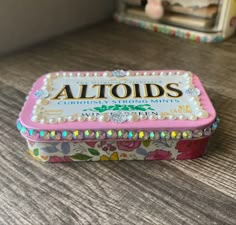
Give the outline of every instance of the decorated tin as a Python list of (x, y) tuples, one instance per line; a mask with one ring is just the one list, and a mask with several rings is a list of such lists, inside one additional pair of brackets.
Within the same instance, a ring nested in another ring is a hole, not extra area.
[(210, 136), (217, 127), (218, 123), (215, 111), (198, 77), (190, 72), (182, 71), (132, 71), (117, 70), (113, 71), (85, 72), (55, 72), (44, 75), (35, 82), (23, 107), (17, 122), (17, 127), (27, 142), (30, 154), (37, 160), (52, 162), (92, 161), (107, 160), (150, 160), (191, 159), (199, 157), (204, 153)]
[[(222, 41), (226, 38), (231, 36), (235, 33), (236, 23), (236, 0), (200, 0), (196, 1), (192, 0), (128, 0), (118, 0), (118, 4), (117, 9), (114, 15), (115, 19), (119, 22), (125, 23), (129, 25), (146, 29), (156, 32), (160, 32), (174, 37), (178, 37), (193, 40), (199, 42), (218, 42)], [(153, 14), (154, 13), (160, 14), (158, 19), (156, 18), (150, 18), (149, 11)]]

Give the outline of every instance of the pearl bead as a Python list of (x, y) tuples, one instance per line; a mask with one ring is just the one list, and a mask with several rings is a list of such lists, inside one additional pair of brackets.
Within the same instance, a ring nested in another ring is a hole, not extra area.
[(181, 120), (185, 120), (186, 118), (186, 116), (184, 115), (180, 115), (177, 117)]
[(80, 77), (81, 75), (81, 73), (79, 72), (77, 72), (77, 76)]
[(110, 76), (111, 75), (109, 71), (105, 71), (104, 73), (103, 71), (103, 76), (106, 77)]
[(140, 120), (146, 120), (147, 118), (148, 117), (144, 114), (143, 114), (139, 116)]
[(96, 77), (100, 75), (99, 74), (98, 72), (94, 72), (94, 76)]
[(48, 79), (52, 78), (52, 73), (51, 75), (50, 73), (46, 75), (47, 80)]
[(94, 116), (89, 116), (88, 119), (88, 121), (95, 121), (97, 118)]
[(187, 83), (185, 86), (186, 89), (193, 88), (193, 87), (192, 83)]
[(197, 116), (200, 118), (207, 118), (209, 115), (207, 111), (201, 110), (203, 111), (198, 112)]
[(43, 85), (41, 89), (47, 91), (47, 86), (45, 84), (44, 87)]
[(78, 116), (77, 119), (80, 123), (81, 122), (85, 121), (85, 118), (82, 116)]
[(110, 120), (110, 118), (109, 114), (104, 113), (104, 114), (100, 116), (98, 120), (102, 122), (106, 122)]
[(71, 77), (73, 77), (74, 73), (73, 75), (73, 72), (70, 72), (69, 75)]
[(126, 74), (126, 76), (133, 76), (133, 72), (131, 71), (127, 71)]
[(67, 120), (66, 119), (62, 117), (58, 117), (60, 118), (57, 118), (57, 122), (59, 123), (63, 123)]
[(46, 124), (48, 122), (46, 118), (44, 118), (40, 120), (41, 125), (42, 124)]
[(157, 115), (153, 114), (154, 115), (150, 115), (149, 118), (148, 116), (149, 120), (157, 120), (158, 116), (157, 118)]
[(65, 73), (64, 71), (62, 75), (64, 76), (62, 77), (64, 77), (68, 76), (67, 75), (66, 71)]
[(183, 77), (187, 78), (191, 78), (192, 74), (191, 72), (185, 72), (187, 73), (183, 74)]
[(31, 120), (34, 122), (38, 122), (39, 120), (37, 116), (35, 115), (36, 116), (32, 116)]
[(193, 101), (198, 101), (200, 99), (197, 97), (193, 97), (195, 96), (191, 97), (188, 99), (192, 102)]
[(171, 120), (175, 120), (176, 118), (176, 116), (174, 115), (168, 115), (168, 119)]
[(40, 108), (37, 108), (32, 110), (32, 114), (37, 115), (40, 110), (38, 109)]
[(160, 120), (166, 119), (165, 118), (165, 116), (161, 114), (160, 114), (156, 117)]
[(190, 120), (196, 120), (197, 118), (197, 116), (193, 115), (191, 115), (187, 118)]
[(165, 76), (166, 74), (163, 70), (160, 74), (160, 76)]
[(140, 75), (140, 72), (136, 71), (138, 72), (135, 72), (135, 75), (138, 76)]
[(193, 103), (192, 101), (193, 105), (199, 107), (200, 106), (200, 102), (198, 101), (193, 101)]
[(72, 115), (67, 117), (68, 121), (72, 122), (76, 120), (76, 115)]
[(57, 119), (55, 118), (51, 118), (47, 121), (51, 124), (55, 124), (57, 121)]
[(152, 76), (156, 76), (158, 74), (154, 71), (150, 74), (152, 74)]
[(128, 120), (131, 122), (135, 122), (139, 120), (139, 117), (135, 114), (134, 113), (128, 116)]
[(85, 74), (86, 77), (89, 77), (90, 75), (89, 71), (88, 73), (87, 71)]

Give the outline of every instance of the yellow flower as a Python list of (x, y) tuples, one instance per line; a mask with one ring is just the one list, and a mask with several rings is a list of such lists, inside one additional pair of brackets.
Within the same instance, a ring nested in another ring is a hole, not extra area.
[(100, 158), (101, 161), (106, 161), (110, 160), (114, 161), (115, 160), (119, 160), (119, 157), (117, 152), (113, 152), (110, 157), (106, 156), (107, 155), (102, 155)]

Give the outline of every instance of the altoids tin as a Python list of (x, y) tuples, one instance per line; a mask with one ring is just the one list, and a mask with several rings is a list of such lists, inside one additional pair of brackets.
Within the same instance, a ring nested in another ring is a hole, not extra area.
[(78, 72), (53, 72), (40, 77), (33, 86), (19, 116), (17, 123), (17, 128), (26, 140), (30, 154), (37, 160), (52, 162), (95, 161), (104, 160), (159, 160), (182, 159), (193, 159), (203, 155), (210, 137), (217, 127), (219, 121), (216, 117), (216, 113), (198, 77), (190, 72), (173, 70), (155, 71), (134, 71), (114, 70), (116, 71)]

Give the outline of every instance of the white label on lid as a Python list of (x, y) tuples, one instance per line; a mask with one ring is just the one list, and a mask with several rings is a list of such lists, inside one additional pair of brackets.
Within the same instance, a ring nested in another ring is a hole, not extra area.
[[(72, 121), (79, 117), (88, 118), (95, 120), (100, 118), (104, 115), (112, 116), (117, 118), (117, 113), (121, 113), (126, 116), (135, 115), (142, 118), (159, 119), (187, 119), (194, 120), (200, 117), (200, 113), (204, 113), (200, 104), (198, 97), (201, 91), (193, 86), (191, 73), (182, 75), (148, 76), (103, 77), (94, 77), (58, 76), (53, 79), (45, 80), (50, 94), (46, 98), (38, 102), (40, 109), (37, 113), (38, 116), (47, 120), (59, 118), (65, 118)], [(122, 122), (127, 121), (124, 118)]]

